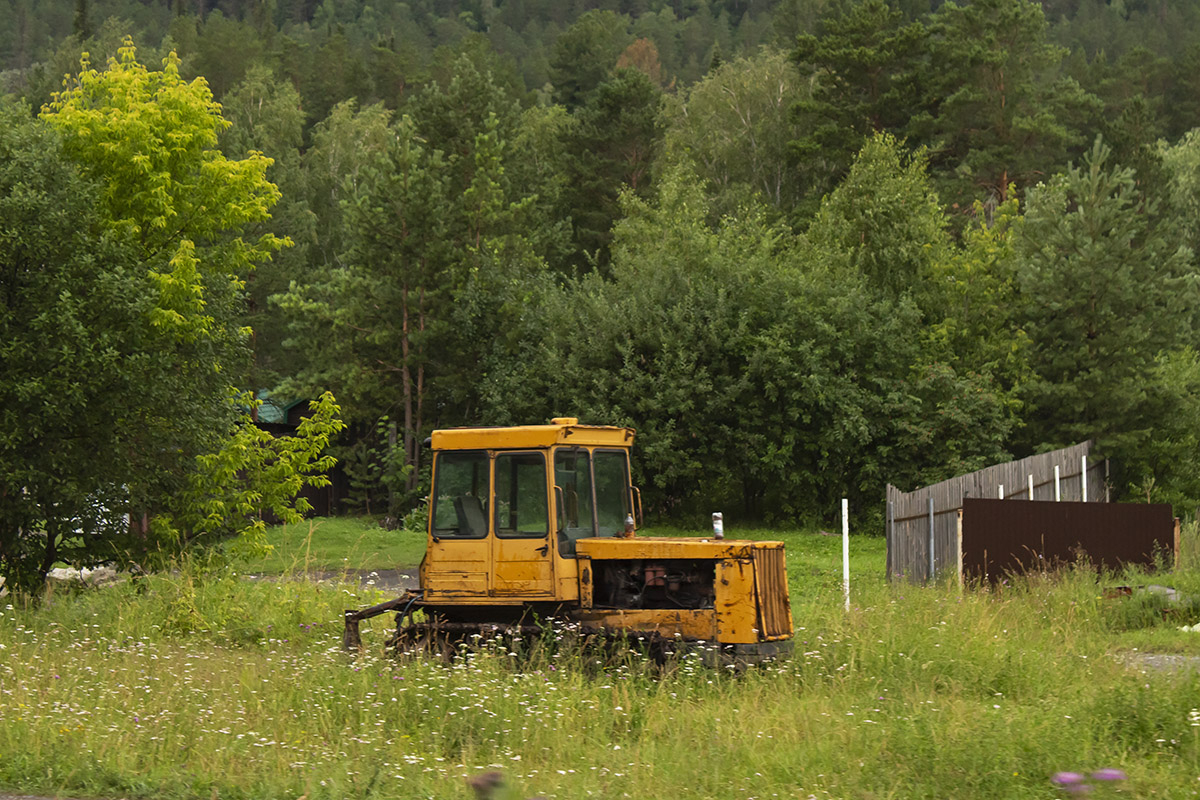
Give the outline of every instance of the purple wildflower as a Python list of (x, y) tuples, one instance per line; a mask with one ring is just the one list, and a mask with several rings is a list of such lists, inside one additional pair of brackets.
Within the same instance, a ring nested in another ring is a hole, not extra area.
[(1127, 776), (1125, 772), (1119, 769), (1111, 768), (1102, 768), (1091, 773), (1091, 777), (1097, 780), (1104, 781), (1119, 781), (1126, 780)]
[(1083, 783), (1084, 777), (1082, 774), (1074, 772), (1058, 772), (1053, 775), (1051, 779), (1053, 783), (1063, 786), (1071, 786)]

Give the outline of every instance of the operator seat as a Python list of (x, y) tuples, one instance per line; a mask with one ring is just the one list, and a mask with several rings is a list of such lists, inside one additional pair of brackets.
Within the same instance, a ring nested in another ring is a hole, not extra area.
[(454, 505), (459, 527), (460, 535), (468, 537), (481, 538), (485, 537), (487, 533), (487, 518), (484, 512), (480, 498), (472, 495), (462, 495), (454, 498)]

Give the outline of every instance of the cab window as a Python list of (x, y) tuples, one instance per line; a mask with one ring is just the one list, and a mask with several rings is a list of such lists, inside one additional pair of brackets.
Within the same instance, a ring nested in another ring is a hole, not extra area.
[(480, 451), (440, 453), (436, 455), (432, 533), (437, 537), (485, 538), (487, 534), (489, 475), (488, 453)]
[(590, 460), (588, 451), (580, 449), (559, 449), (555, 454), (554, 473), (556, 486), (562, 490), (561, 499), (563, 507), (559, 511), (559, 523), (561, 527), (557, 534), (560, 555), (574, 557), (576, 550), (575, 542), (580, 538), (595, 536)]
[(495, 457), (495, 528), (497, 536), (512, 538), (539, 538), (548, 535), (549, 507), (547, 497), (546, 462), (541, 452), (503, 453)]
[(630, 482), (627, 457), (624, 451), (599, 450), (594, 453), (594, 474), (598, 536), (614, 536), (624, 530), (626, 517), (631, 514), (630, 497)]

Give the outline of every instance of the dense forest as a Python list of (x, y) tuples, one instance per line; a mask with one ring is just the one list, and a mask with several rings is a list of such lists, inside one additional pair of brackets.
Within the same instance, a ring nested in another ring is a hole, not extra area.
[[(728, 519), (817, 520), (831, 515), (840, 496), (878, 515), (886, 481), (909, 488), (1002, 460), (1092, 438), (1111, 461), (1114, 494), (1192, 513), (1200, 501), (1200, 137), (1200, 6), (1189, 0), (843, 0), (412, 0), (48, 0), (0, 0), (0, 122), (0, 292), (7, 310), (0, 337), (29, 346), (0, 345), (7, 380), (0, 390), (0, 446), (8, 487), (68, 481), (80, 498), (115, 478), (62, 475), (26, 464), (58, 439), (103, 455), (141, 450), (175, 474), (135, 500), (145, 510), (188, 484), (189, 458), (209, 468), (236, 411), (230, 388), (290, 398), (336, 397), (346, 426), (332, 447), (352, 482), (351, 508), (401, 518), (429, 488), (422, 441), (434, 427), (541, 422), (555, 415), (638, 428), (637, 476), (652, 514), (686, 521), (723, 508)], [(170, 97), (194, 97), (214, 139), (179, 144), (178, 129), (196, 121)], [(152, 123), (112, 99), (112, 86), (157, 86), (136, 101), (159, 110)], [(152, 182), (145, 140), (161, 148), (169, 186)], [(104, 106), (126, 131), (101, 133), (89, 114)], [(119, 417), (135, 432), (118, 442), (96, 430)], [(239, 190), (214, 188), (215, 163)], [(128, 319), (151, 319), (137, 340)], [(38, 204), (23, 195), (36, 172)], [(131, 357), (157, 347), (156, 365)], [(119, 502), (135, 504), (128, 476)], [(136, 405), (112, 396), (142, 391)]]

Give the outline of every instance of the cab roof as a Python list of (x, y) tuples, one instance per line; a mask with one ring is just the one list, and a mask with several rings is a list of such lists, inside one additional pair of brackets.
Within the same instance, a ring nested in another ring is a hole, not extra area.
[(600, 446), (629, 448), (632, 443), (636, 431), (631, 428), (612, 426), (580, 425), (576, 418), (555, 418), (547, 425), (500, 427), (453, 428), (433, 431), (431, 438), (432, 450), (465, 450), (542, 448), (558, 445)]

